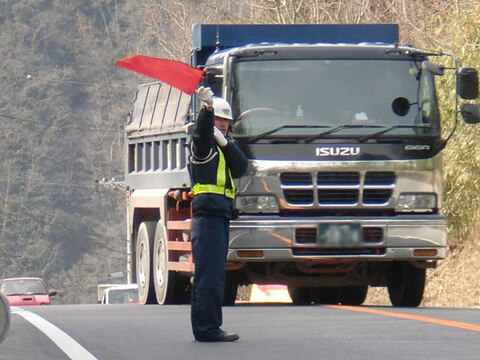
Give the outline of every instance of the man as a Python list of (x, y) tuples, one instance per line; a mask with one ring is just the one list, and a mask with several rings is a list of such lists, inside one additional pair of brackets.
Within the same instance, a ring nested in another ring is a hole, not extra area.
[(239, 339), (238, 334), (230, 334), (221, 330), (222, 320), (222, 307), (225, 285), (225, 267), (229, 236), (229, 221), (234, 218), (234, 205), (235, 187), (232, 179), (240, 176), (246, 171), (248, 160), (238, 146), (227, 138), (230, 127), (230, 123), (233, 119), (230, 106), (224, 99), (214, 98), (211, 90), (202, 86), (197, 91), (197, 96), (205, 105), (200, 111), (193, 131), (190, 166), (194, 197), (192, 203), (193, 218), (192, 227), (192, 242), (195, 271), (191, 304), (191, 317), (193, 334), (197, 341), (216, 342), (235, 341)]

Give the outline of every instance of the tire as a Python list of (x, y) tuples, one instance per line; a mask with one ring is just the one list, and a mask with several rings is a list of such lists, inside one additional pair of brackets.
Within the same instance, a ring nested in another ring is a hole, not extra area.
[(292, 304), (295, 305), (307, 305), (311, 303), (309, 287), (298, 287), (288, 286), (288, 291), (290, 296), (292, 300)]
[(309, 287), (310, 296), (310, 300), (315, 304), (324, 304), (337, 305), (340, 301), (341, 297), (341, 293), (342, 287)]
[(340, 294), (340, 303), (344, 305), (353, 306), (359, 306), (363, 304), (367, 296), (368, 290), (368, 286), (342, 286)]
[(233, 306), (235, 303), (237, 296), (238, 287), (239, 281), (238, 276), (238, 272), (234, 271), (226, 271), (225, 280), (225, 288), (223, 304), (225, 306)]
[(159, 221), (156, 226), (153, 249), (153, 279), (156, 302), (161, 305), (166, 304), (184, 304), (189, 302), (190, 294), (189, 290), (190, 286), (189, 278), (173, 271), (168, 271), (168, 252), (167, 235), (166, 230), (162, 223)]
[(0, 292), (0, 343), (4, 340), (6, 336), (9, 329), (10, 321), (10, 308), (8, 299), (2, 294)]
[(142, 222), (137, 233), (136, 242), (136, 276), (138, 287), (139, 304), (152, 304), (156, 303), (156, 299), (154, 286), (152, 266), (153, 256), (153, 246), (156, 222), (150, 221), (146, 222)]
[(426, 274), (426, 270), (415, 268), (407, 262), (398, 262), (393, 264), (388, 275), (387, 286), (390, 299), (393, 306), (400, 307), (418, 307), (422, 300), (424, 291)]
[(168, 259), (167, 237), (165, 227), (159, 221), (156, 226), (153, 249), (153, 280), (156, 299), (158, 304), (162, 305), (166, 302), (169, 282)]

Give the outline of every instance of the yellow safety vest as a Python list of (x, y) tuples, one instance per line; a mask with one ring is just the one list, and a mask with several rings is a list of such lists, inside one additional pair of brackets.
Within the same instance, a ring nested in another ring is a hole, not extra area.
[[(225, 158), (223, 153), (217, 145), (218, 156), (219, 154), (219, 159), (217, 171), (217, 179), (216, 184), (200, 184), (198, 183), (193, 186), (193, 191), (194, 195), (205, 193), (210, 193), (223, 195), (234, 200), (235, 196), (235, 187), (231, 173), (229, 169), (226, 169), (226, 165)], [(227, 189), (225, 185), (226, 183), (226, 170), (227, 170), (230, 178), (231, 185), (231, 189)]]

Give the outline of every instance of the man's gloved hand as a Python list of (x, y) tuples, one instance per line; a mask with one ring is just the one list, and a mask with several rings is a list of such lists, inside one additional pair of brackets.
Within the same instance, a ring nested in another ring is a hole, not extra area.
[(217, 143), (220, 147), (224, 147), (228, 144), (228, 140), (226, 138), (218, 128), (214, 127), (214, 136)]
[(198, 99), (210, 107), (214, 106), (213, 105), (213, 95), (214, 95), (211, 89), (207, 87), (201, 86), (196, 91)]

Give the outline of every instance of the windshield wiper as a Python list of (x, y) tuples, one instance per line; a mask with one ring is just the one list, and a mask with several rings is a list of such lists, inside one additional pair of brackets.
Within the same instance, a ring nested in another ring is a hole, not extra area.
[(332, 126), (320, 125), (283, 125), (267, 131), (259, 134), (251, 138), (250, 137), (249, 143), (253, 143), (267, 136), (284, 129), (294, 129), (315, 128), (329, 128)]
[(373, 139), (381, 135), (396, 129), (403, 129), (401, 128), (409, 129), (407, 128), (414, 129), (433, 129), (435, 128), (431, 126), (421, 125), (395, 125), (380, 131), (364, 136), (358, 139), (359, 143), (364, 142), (370, 139)]
[(337, 127), (320, 133), (307, 138), (305, 140), (306, 143), (309, 143), (315, 140), (319, 139), (336, 132), (340, 131), (344, 129), (365, 128), (384, 128), (384, 126), (380, 125), (353, 125), (345, 124), (347, 125), (342, 125)]

